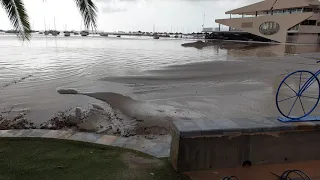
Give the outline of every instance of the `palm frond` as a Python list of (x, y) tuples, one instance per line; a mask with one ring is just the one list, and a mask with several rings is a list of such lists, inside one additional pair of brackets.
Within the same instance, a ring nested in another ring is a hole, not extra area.
[(85, 26), (88, 30), (91, 26), (92, 29), (96, 29), (97, 25), (96, 24), (97, 12), (97, 8), (93, 2), (91, 1), (93, 0), (75, 0), (76, 3), (79, 9), (84, 21)]
[(18, 32), (18, 37), (22, 39), (23, 40), (29, 40), (31, 36), (31, 29), (28, 16), (23, 2), (21, 1), (23, 0), (0, 0), (1, 3), (7, 13), (8, 16), (13, 26)]

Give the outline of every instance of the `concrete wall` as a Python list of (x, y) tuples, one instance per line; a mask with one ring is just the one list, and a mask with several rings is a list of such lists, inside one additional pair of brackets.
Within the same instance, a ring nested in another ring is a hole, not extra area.
[(179, 171), (191, 171), (211, 169), (232, 168), (241, 166), (244, 161), (250, 161), (253, 166), (259, 164), (271, 164), (291, 162), (298, 162), (312, 160), (320, 160), (320, 155), (319, 151), (320, 147), (320, 143), (319, 139), (320, 135), (320, 131), (297, 131), (293, 132), (282, 132), (254, 134), (233, 134), (216, 136), (190, 137), (182, 137), (174, 132), (171, 149), (171, 160), (175, 169)]
[(317, 44), (318, 40), (318, 34), (300, 34), (300, 32), (297, 39), (297, 43), (300, 44)]
[(302, 33), (320, 33), (320, 26), (310, 26), (300, 25), (299, 27), (299, 31), (297, 32)]
[(311, 20), (318, 20), (319, 22), (320, 18), (320, 14), (313, 14), (313, 16), (308, 19)]

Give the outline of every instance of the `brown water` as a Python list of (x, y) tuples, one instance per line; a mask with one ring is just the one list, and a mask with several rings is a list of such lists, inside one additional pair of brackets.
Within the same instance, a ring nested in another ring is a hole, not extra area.
[[(0, 66), (1, 70), (0, 85), (0, 109), (12, 109), (18, 112), (25, 108), (31, 111), (26, 118), (37, 123), (46, 121), (59, 111), (76, 107), (87, 107), (89, 103), (102, 103), (97, 100), (88, 96), (72, 95), (59, 95), (56, 90), (63, 88), (74, 88), (81, 92), (107, 92), (127, 96), (139, 101), (141, 106), (132, 107), (120, 104), (117, 108), (133, 116), (128, 110), (139, 112), (141, 116), (150, 112), (167, 112), (163, 117), (177, 113), (177, 109), (184, 113), (180, 116), (188, 118), (212, 118), (212, 112), (216, 111), (215, 115), (222, 116), (227, 114), (236, 115), (239, 111), (224, 110), (224, 107), (228, 107), (231, 99), (237, 101), (237, 107), (241, 106), (245, 108), (245, 112), (249, 111), (247, 106), (263, 106), (258, 103), (268, 101), (265, 97), (272, 97), (270, 82), (260, 80), (270, 73), (271, 79), (275, 79), (277, 73), (289, 67), (288, 71), (299, 67), (296, 60), (291, 62), (287, 60), (280, 62), (278, 68), (277, 59), (270, 60), (268, 64), (277, 68), (275, 70), (260, 60), (256, 61), (252, 58), (242, 58), (247, 56), (256, 57), (275, 57), (290, 54), (320, 51), (318, 46), (251, 45), (240, 46), (211, 46), (200, 49), (182, 47), (181, 44), (191, 40), (164, 39), (156, 40), (150, 38), (130, 37), (115, 38), (91, 37), (51, 37), (35, 36), (30, 42), (22, 43), (13, 36), (1, 36), (0, 37)], [(113, 105), (118, 104), (121, 98), (109, 103)], [(243, 97), (237, 96), (240, 91)], [(256, 97), (262, 101), (256, 101)], [(265, 110), (262, 114), (268, 114)]]

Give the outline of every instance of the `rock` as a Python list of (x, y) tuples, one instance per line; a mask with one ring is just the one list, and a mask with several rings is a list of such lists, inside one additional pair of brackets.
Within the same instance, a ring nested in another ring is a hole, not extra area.
[(93, 104), (92, 104), (92, 107), (99, 110), (103, 110), (105, 109), (100, 106), (101, 105)]
[(73, 89), (59, 89), (56, 91), (60, 94), (78, 94), (77, 90)]
[(81, 118), (83, 114), (82, 111), (83, 111), (82, 108), (78, 107), (76, 107), (75, 110), (75, 114), (76, 118)]

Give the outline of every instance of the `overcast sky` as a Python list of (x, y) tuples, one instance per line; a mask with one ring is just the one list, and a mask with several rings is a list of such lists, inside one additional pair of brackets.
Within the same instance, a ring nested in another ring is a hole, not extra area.
[[(228, 10), (237, 8), (260, 0), (94, 0), (99, 10), (98, 17), (98, 29), (105, 31), (152, 31), (155, 24), (156, 31), (171, 31), (191, 32), (201, 30), (203, 19), (203, 13), (205, 13), (205, 27), (211, 27), (218, 26), (214, 23), (214, 19), (225, 18), (229, 17), (223, 13)], [(34, 28), (32, 29), (43, 30), (46, 21), (47, 28), (54, 28), (54, 17), (56, 20), (56, 29), (60, 30), (64, 30), (66, 24), (68, 30), (80, 30), (81, 24), (81, 17), (73, 0), (48, 0), (44, 3), (43, 0), (24, 0), (28, 12), (30, 17), (30, 21)], [(0, 29), (11, 29), (10, 23), (3, 9), (0, 9)]]

